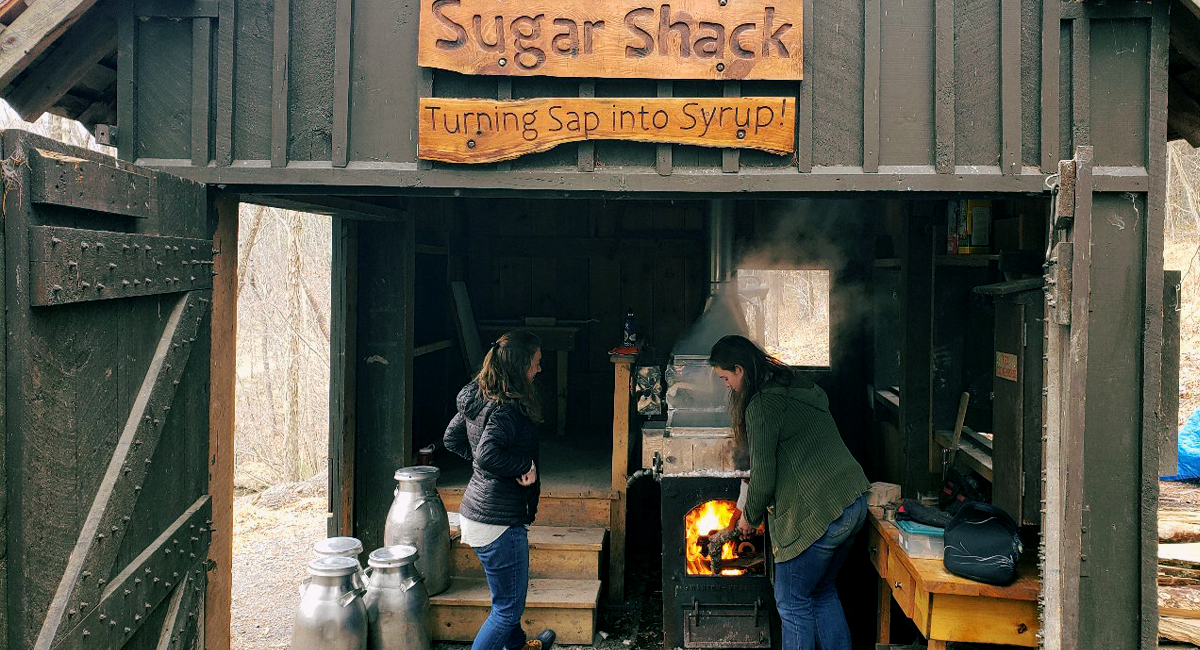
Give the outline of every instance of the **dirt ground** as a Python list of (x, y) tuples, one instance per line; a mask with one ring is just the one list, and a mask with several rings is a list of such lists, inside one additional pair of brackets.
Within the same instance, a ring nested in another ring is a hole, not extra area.
[[(304, 483), (280, 485), (261, 493), (238, 497), (235, 502), (232, 622), (232, 650), (272, 650), (289, 648), (295, 611), (299, 601), (299, 585), (306, 575), (305, 569), (314, 543), (326, 536), (326, 501), (324, 495), (325, 474), (319, 473), (314, 479)], [(644, 561), (632, 561), (627, 586), (627, 602), (621, 607), (602, 606), (599, 613), (597, 643), (592, 646), (571, 646), (580, 650), (649, 650), (662, 648), (660, 576), (656, 568)], [(468, 644), (438, 643), (434, 650), (468, 650)]]

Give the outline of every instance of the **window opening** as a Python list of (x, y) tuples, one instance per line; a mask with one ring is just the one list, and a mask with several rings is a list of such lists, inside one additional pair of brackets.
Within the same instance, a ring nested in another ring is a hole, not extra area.
[(768, 352), (786, 364), (794, 366), (825, 367), (830, 366), (830, 274), (829, 270), (773, 269), (739, 269), (737, 274), (739, 299), (751, 338)]

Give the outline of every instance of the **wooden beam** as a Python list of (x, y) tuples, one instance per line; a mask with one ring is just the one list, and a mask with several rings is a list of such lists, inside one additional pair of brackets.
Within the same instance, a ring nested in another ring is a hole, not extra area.
[[(1052, 173), (1057, 169), (1059, 157), (1060, 137), (1059, 116), (1060, 104), (1060, 60), (1061, 32), (1060, 3), (1046, 1), (1043, 5), (1041, 44), (1042, 60), (1041, 91), (1041, 133), (1041, 171), (1046, 174)], [(1054, 116), (1050, 120), (1044, 116)]]
[(902, 241), (901, 292), (903, 310), (899, 329), (901, 338), (900, 423), (905, 452), (903, 490), (907, 497), (932, 488), (931, 480), (933, 443), (932, 412), (933, 377), (932, 368), (933, 350), (935, 218), (932, 212), (935, 204), (925, 202), (905, 207)]
[[(814, 120), (813, 93), (812, 82), (814, 72), (813, 57), (804, 57), (802, 62), (804, 82), (800, 84), (797, 110), (795, 163), (799, 173), (808, 173), (812, 171), (814, 156), (813, 133)], [(802, 43), (814, 52), (815, 41), (814, 12), (806, 9), (802, 13)]]
[(6, 98), (9, 103), (25, 121), (35, 121), (62, 96), (82, 79), (102, 58), (117, 49), (116, 21), (108, 14), (83, 19), (73, 26), (62, 41)]
[(1177, 12), (1171, 17), (1170, 28), (1170, 47), (1194, 67), (1200, 68), (1200, 19), (1182, 12)]
[(199, 167), (206, 166), (211, 158), (210, 136), (212, 97), (212, 74), (211, 61), (213, 24), (210, 18), (192, 18), (193, 38), (192, 63), (192, 109), (191, 120), (192, 134), (192, 164)]
[(1169, 128), (1184, 138), (1191, 145), (1195, 147), (1200, 146), (1200, 103), (1180, 84), (1171, 79), (1168, 88), (1168, 106), (1167, 117)]
[(235, 58), (236, 0), (221, 0), (219, 7), (217, 46), (217, 72), (215, 96), (215, 109), (216, 113), (214, 147), (214, 158), (217, 166), (229, 166), (232, 161), (233, 100), (233, 85)]
[[(1200, 20), (1200, 0), (1177, 0), (1177, 2), (1190, 12), (1196, 19)], [(1174, 23), (1175, 17), (1180, 15), (1179, 12), (1172, 11), (1172, 23)]]
[(631, 401), (630, 390), (633, 364), (637, 355), (616, 354), (609, 357), (614, 365), (614, 379), (611, 477), (613, 490), (617, 492), (617, 499), (611, 502), (609, 575), (608, 596), (610, 603), (617, 604), (624, 602), (625, 537), (627, 497), (627, 483), (629, 460)]
[(1072, 19), (1072, 60), (1071, 69), (1072, 79), (1071, 83), (1072, 91), (1071, 103), (1072, 109), (1072, 142), (1074, 147), (1091, 146), (1090, 133), (1090, 39), (1091, 27), (1085, 11), (1085, 16)]
[(351, 57), (351, 42), (353, 27), (352, 0), (337, 0), (335, 9), (334, 84), (332, 154), (332, 163), (334, 167), (346, 167), (348, 162), (350, 115)]
[[(133, 161), (136, 155), (137, 133), (138, 135), (135, 85), (137, 77), (138, 22), (130, 13), (118, 18), (118, 52), (117, 117), (119, 127), (117, 138), (118, 157), (127, 161)], [(0, 34), (0, 42), (4, 36)]]
[(134, 12), (137, 17), (177, 18), (218, 18), (218, 0), (136, 0)]
[(274, 0), (273, 31), (272, 114), (271, 123), (271, 167), (283, 167), (287, 165), (289, 89), (290, 31), (290, 0)]
[(8, 84), (62, 35), (87, 11), (95, 4), (96, 0), (40, 0), (30, 6), (13, 21), (0, 35), (0, 87)]
[(864, 11), (865, 51), (863, 86), (863, 126), (864, 130), (862, 168), (865, 173), (878, 172), (879, 165), (880, 133), (880, 109), (879, 98), (881, 82), (881, 0), (867, 0)]
[(117, 113), (115, 100), (102, 100), (93, 103), (76, 118), (81, 123), (90, 130), (96, 124), (101, 123), (110, 124), (116, 119)]
[(935, 9), (935, 168), (938, 173), (950, 173), (954, 172), (956, 135), (955, 126), (954, 35), (954, 0), (935, 0)]
[(317, 214), (336, 215), (358, 220), (377, 221), (391, 221), (399, 219), (400, 215), (398, 209), (340, 196), (313, 196), (309, 195), (289, 197), (273, 195), (254, 195), (252, 202), (285, 209)]
[(216, 197), (217, 228), (213, 238), (214, 249), (222, 252), (214, 257), (215, 275), (212, 280), (209, 427), (209, 489), (212, 499), (212, 536), (209, 548), (209, 557), (216, 565), (206, 584), (204, 632), (205, 646), (208, 650), (228, 650), (230, 646), (230, 612), (232, 593), (232, 559), (235, 391), (236, 367), (237, 304), (236, 293), (239, 203), (236, 196), (227, 194)]
[(329, 497), (330, 517), (327, 530), (328, 536), (347, 536), (353, 534), (355, 506), (354, 499), (355, 471), (356, 387), (358, 276), (357, 242), (358, 224), (352, 219), (335, 217), (332, 224), (334, 234), (331, 297), (332, 326), (331, 331), (331, 351), (329, 449)]
[(0, 22), (6, 26), (12, 23), (15, 19), (28, 5), (30, 0), (3, 0), (0, 4)]
[(1001, 151), (1001, 174), (1015, 174), (1022, 171), (1022, 162), (1021, 157), (1022, 145), (1021, 102), (1022, 98), (1021, 79), (1021, 0), (1001, 0), (1001, 130), (1002, 134)]

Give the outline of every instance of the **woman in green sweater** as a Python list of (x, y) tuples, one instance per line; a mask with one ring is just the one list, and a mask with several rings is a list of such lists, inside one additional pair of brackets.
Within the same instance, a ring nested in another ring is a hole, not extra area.
[(711, 349), (710, 364), (729, 389), (731, 418), (735, 447), (749, 451), (750, 475), (745, 504), (737, 526), (747, 534), (767, 518), (775, 566), (774, 592), (782, 623), (782, 650), (848, 650), (851, 646), (848, 626), (836, 590), (836, 577), (849, 552), (852, 541), (864, 523), (867, 511), (865, 495), (870, 486), (861, 468), (843, 442), (829, 410), (828, 398), (821, 388), (770, 356), (745, 337), (734, 335), (721, 338)]

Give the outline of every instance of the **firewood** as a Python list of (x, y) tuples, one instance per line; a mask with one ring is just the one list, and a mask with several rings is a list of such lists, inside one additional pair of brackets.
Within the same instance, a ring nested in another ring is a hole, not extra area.
[(1159, 636), (1163, 638), (1200, 645), (1200, 620), (1165, 616), (1160, 616), (1159, 623)]
[(1200, 542), (1200, 512), (1181, 510), (1160, 510), (1158, 514), (1158, 533), (1159, 541), (1175, 543), (1188, 542)]
[(1200, 589), (1193, 587), (1161, 586), (1158, 590), (1158, 603), (1160, 616), (1166, 616), (1191, 619), (1200, 619)]

